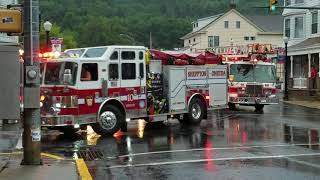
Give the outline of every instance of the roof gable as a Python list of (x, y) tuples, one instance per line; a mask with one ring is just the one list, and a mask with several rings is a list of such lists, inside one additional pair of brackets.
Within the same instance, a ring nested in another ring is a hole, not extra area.
[(203, 30), (207, 29), (207, 28), (220, 20), (229, 15), (232, 13), (234, 13), (240, 17), (244, 20), (248, 22), (250, 24), (255, 28), (260, 31), (265, 31), (259, 27), (251, 21), (241, 14), (241, 13), (234, 9), (232, 9), (230, 10), (226, 13), (221, 16), (214, 21), (213, 21), (203, 28)]
[[(220, 20), (229, 15), (232, 13), (234, 13), (240, 17), (251, 25), (256, 29), (261, 32), (272, 33), (282, 33), (283, 29), (283, 17), (279, 15), (280, 16), (245, 16), (243, 15), (235, 9), (230, 10), (224, 14), (219, 14), (215, 16), (211, 16), (207, 18), (217, 17), (213, 19), (212, 20), (212, 21), (206, 25), (200, 28), (195, 31), (193, 31), (182, 37), (181, 39), (186, 39), (192, 37), (201, 33), (205, 33), (208, 28)], [(198, 19), (201, 20), (206, 18), (201, 18), (203, 19)]]

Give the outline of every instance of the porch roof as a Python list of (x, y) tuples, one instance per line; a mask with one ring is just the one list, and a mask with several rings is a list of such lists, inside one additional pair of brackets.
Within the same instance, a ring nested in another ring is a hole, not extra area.
[(292, 46), (288, 47), (288, 54), (291, 55), (299, 55), (313, 53), (320, 53), (320, 37), (315, 37), (313, 38), (309, 38), (299, 43)]

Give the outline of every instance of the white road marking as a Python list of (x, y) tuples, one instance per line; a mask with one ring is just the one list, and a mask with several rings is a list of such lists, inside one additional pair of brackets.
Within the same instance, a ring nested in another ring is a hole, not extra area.
[(294, 157), (313, 156), (320, 156), (320, 153), (311, 153), (307, 154), (295, 154), (281, 155), (263, 156), (256, 156), (238, 157), (222, 158), (204, 159), (192, 160), (176, 161), (172, 161), (153, 163), (140, 164), (126, 165), (119, 165), (107, 167), (107, 169), (125, 168), (130, 167), (135, 167), (152, 166), (169, 165), (187, 163), (197, 163), (202, 162), (219, 161), (238, 160), (249, 160), (262, 159), (281, 158)]
[(313, 146), (320, 145), (320, 143), (315, 143), (317, 144), (283, 144), (267, 145), (249, 146), (245, 146), (229, 147), (225, 147), (207, 148), (199, 148), (193, 149), (177, 150), (159, 151), (149, 152), (141, 153), (137, 153), (125, 155), (118, 156), (119, 158), (137, 156), (146, 155), (157, 154), (168, 153), (187, 152), (197, 151), (216, 150), (226, 150), (241, 149), (260, 148), (278, 147), (282, 147), (301, 146)]

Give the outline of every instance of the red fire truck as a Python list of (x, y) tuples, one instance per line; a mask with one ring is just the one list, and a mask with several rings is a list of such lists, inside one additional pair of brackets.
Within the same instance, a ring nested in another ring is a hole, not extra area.
[[(219, 108), (225, 108), (227, 104), (227, 69), (225, 65), (218, 65), (214, 54), (207, 53), (189, 54), (178, 52), (165, 52), (153, 50), (147, 51), (145, 47), (139, 46), (106, 46), (102, 47), (92, 47), (67, 50), (61, 58), (51, 59), (45, 58), (41, 64), (41, 95), (40, 99), (42, 126), (66, 131), (90, 124), (97, 133), (103, 135), (112, 135), (120, 129), (126, 130), (127, 122), (138, 119), (144, 119), (148, 122), (164, 121), (170, 118), (177, 118), (183, 123), (199, 123), (202, 119), (206, 119), (208, 111)], [(48, 57), (48, 54), (40, 56)]]
[(254, 106), (257, 111), (262, 111), (265, 105), (275, 104), (279, 104), (279, 99), (276, 94), (276, 68), (275, 64), (270, 61), (267, 56), (274, 53), (271, 45), (267, 44), (252, 44), (242, 47), (234, 47), (236, 46), (228, 47), (218, 48), (214, 51), (221, 55), (222, 55), (224, 64), (228, 65), (228, 70), (229, 78), (228, 85), (229, 83), (228, 95), (229, 109), (234, 110), (236, 109), (236, 105)]

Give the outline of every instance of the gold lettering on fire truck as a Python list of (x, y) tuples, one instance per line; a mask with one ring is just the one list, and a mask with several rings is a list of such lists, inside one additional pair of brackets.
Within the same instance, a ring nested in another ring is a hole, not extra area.
[(128, 94), (127, 97), (128, 101), (131, 101), (129, 102), (133, 101), (133, 94)]
[(224, 71), (212, 71), (211, 74), (211, 76), (225, 76), (226, 74), (226, 72)]
[(188, 77), (203, 77), (207, 76), (207, 72), (205, 71), (191, 71), (189, 72), (188, 73)]

